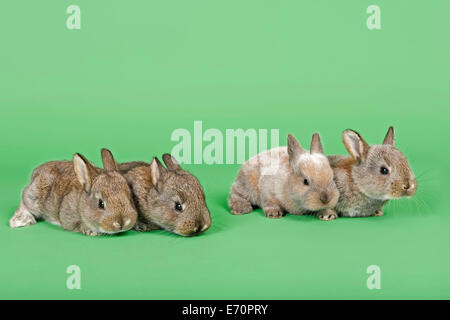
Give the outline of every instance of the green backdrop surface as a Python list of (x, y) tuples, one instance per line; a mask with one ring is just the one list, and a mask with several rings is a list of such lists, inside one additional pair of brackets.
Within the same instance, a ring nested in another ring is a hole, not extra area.
[[(150, 299), (339, 299), (450, 298), (450, 216), (448, 198), (449, 162), (450, 6), (448, 1), (273, 1), (199, 1), (113, 1), (99, 0), (27, 1), (1, 1), (0, 10), (0, 298), (87, 299), (101, 298)], [(242, 216), (232, 216), (225, 201), (240, 165), (185, 165), (203, 184), (213, 223), (209, 231), (197, 237), (185, 238), (160, 231), (146, 233), (130, 232), (116, 236), (92, 237), (71, 233), (42, 221), (27, 228), (11, 229), (7, 223), (19, 203), (22, 189), (28, 182), (32, 169), (47, 160), (70, 159), (76, 151), (100, 165), (100, 147), (110, 147), (118, 161), (148, 160), (171, 150), (175, 144), (170, 138), (174, 129), (185, 128), (192, 132), (194, 120), (202, 121), (204, 129), (279, 129), (281, 145), (289, 132), (308, 148), (312, 132), (320, 131), (327, 154), (346, 154), (340, 135), (345, 128), (357, 129), (369, 143), (381, 143), (389, 125), (395, 125), (397, 145), (407, 156), (420, 184), (416, 197), (389, 203), (382, 218), (342, 218), (327, 223), (310, 216), (291, 216), (276, 220), (265, 218), (261, 210)], [(381, 7), (382, 30), (366, 29), (366, 8), (373, 3)], [(66, 29), (66, 8), (73, 3), (81, 7), (81, 30)], [(75, 264), (81, 267), (81, 290), (66, 289), (66, 267)], [(368, 290), (366, 269), (370, 264), (381, 267), (381, 290)]]

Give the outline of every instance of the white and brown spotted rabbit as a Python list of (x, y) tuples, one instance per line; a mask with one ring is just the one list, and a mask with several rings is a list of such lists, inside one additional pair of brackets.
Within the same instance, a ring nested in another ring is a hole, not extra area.
[[(232, 186), (228, 202), (229, 208), (233, 214), (243, 214), (251, 212), (254, 206), (261, 207), (268, 218), (281, 218), (284, 213), (301, 214), (314, 212), (335, 206), (339, 196), (333, 177), (333, 173), (327, 158), (324, 154), (319, 134), (315, 133), (312, 138), (311, 147), (311, 152), (302, 148), (295, 138), (289, 134), (287, 140), (288, 146), (276, 148), (263, 152), (252, 158), (242, 165), (238, 175)], [(317, 215), (321, 219), (328, 219), (328, 216)]]

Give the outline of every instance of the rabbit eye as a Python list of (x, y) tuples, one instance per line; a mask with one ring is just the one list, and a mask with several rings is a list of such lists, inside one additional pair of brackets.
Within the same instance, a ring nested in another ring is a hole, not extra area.
[(180, 211), (182, 211), (183, 210), (182, 205), (178, 202), (176, 202), (175, 205), (175, 210)]
[(99, 199), (98, 203), (98, 207), (101, 209), (104, 209), (104, 201), (103, 203), (102, 199)]
[(380, 168), (380, 173), (384, 175), (387, 175), (389, 172), (389, 170), (385, 167), (384, 166)]
[(304, 179), (303, 183), (306, 187), (307, 185), (308, 187), (309, 183), (308, 179)]

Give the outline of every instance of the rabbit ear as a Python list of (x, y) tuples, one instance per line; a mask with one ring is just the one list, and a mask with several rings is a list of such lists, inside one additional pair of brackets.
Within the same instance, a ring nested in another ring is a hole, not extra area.
[(386, 135), (384, 139), (383, 144), (386, 144), (394, 146), (395, 144), (394, 134), (394, 130), (393, 126), (390, 126)]
[(366, 158), (369, 147), (367, 143), (363, 139), (357, 132), (349, 129), (344, 131), (342, 136), (344, 144), (347, 150), (353, 158), (353, 159), (359, 163), (365, 160)]
[(175, 158), (170, 154), (167, 153), (163, 155), (163, 160), (168, 169), (172, 171), (181, 170), (183, 170), (182, 169)]
[(311, 153), (319, 153), (324, 154), (323, 149), (321, 141), (320, 136), (318, 133), (314, 133), (312, 137), (311, 147), (310, 148)]
[(83, 187), (86, 192), (90, 192), (92, 179), (91, 174), (92, 170), (90, 170), (90, 163), (81, 155), (77, 153), (76, 153), (73, 158), (73, 162), (74, 170), (76, 174), (78, 180)]
[(304, 153), (305, 151), (301, 146), (299, 143), (292, 135), (288, 134), (287, 142), (288, 146), (288, 153), (290, 158), (295, 158), (300, 155)]
[(166, 170), (156, 156), (151, 163), (150, 167), (151, 173), (151, 180), (154, 187), (157, 188), (158, 183), (162, 180)]
[(117, 166), (113, 156), (110, 150), (103, 148), (101, 151), (102, 160), (103, 164), (104, 170), (109, 171), (117, 171)]

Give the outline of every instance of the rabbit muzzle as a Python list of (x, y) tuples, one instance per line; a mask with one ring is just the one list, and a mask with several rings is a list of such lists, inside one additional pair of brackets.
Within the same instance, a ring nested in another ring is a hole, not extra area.
[(103, 233), (112, 234), (127, 231), (131, 229), (135, 225), (137, 218), (137, 214), (123, 214), (118, 216), (112, 215), (107, 217), (103, 220), (101, 224), (100, 229)]
[(411, 197), (416, 194), (417, 188), (417, 181), (415, 178), (411, 178), (408, 182), (405, 183), (402, 187), (404, 191), (404, 196)]

